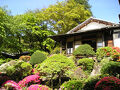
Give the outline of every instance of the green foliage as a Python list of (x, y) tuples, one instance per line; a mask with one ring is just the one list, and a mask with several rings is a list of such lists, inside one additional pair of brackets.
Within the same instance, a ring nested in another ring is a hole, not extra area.
[[(16, 16), (16, 22), (19, 22), (18, 25), (19, 27), (18, 29), (20, 33), (18, 36), (19, 38), (20, 36), (20, 43), (25, 47), (23, 48), (29, 49), (33, 49), (37, 50), (38, 49), (46, 51), (48, 50), (50, 51), (54, 46), (54, 41), (50, 38), (48, 38), (48, 36), (53, 34), (53, 32), (51, 32), (51, 31), (47, 29), (47, 23), (45, 21), (44, 17), (41, 12), (38, 13), (34, 11), (29, 11), (25, 13), (26, 14)], [(18, 21), (22, 21), (20, 22)]]
[(77, 67), (67, 72), (67, 77), (71, 78), (73, 80), (80, 80), (88, 77), (88, 73), (84, 72), (82, 68), (80, 66), (78, 67)]
[(0, 36), (0, 42), (1, 40), (0, 45), (0, 50), (6, 52), (10, 52), (8, 53), (13, 52), (18, 52), (22, 49), (20, 48), (21, 46), (18, 41), (16, 37), (16, 31), (15, 33), (16, 26), (15, 28), (14, 18), (9, 14), (8, 10), (5, 9), (7, 8), (4, 8), (0, 7), (0, 33), (1, 31)]
[(1, 66), (4, 62), (5, 64), (5, 60), (1, 59), (0, 60), (0, 64)]
[(53, 48), (55, 49), (51, 51), (51, 54), (60, 54), (60, 47), (55, 47), (57, 48)]
[(82, 90), (82, 88), (83, 82), (79, 80), (70, 80), (70, 81), (63, 83), (60, 88), (62, 89), (60, 90)]
[(84, 84), (83, 89), (86, 90), (94, 90), (94, 88), (96, 84), (101, 78), (99, 75), (97, 76), (95, 76), (87, 78)]
[(32, 65), (38, 64), (43, 62), (47, 57), (44, 53), (38, 50), (37, 51), (33, 53), (31, 57), (30, 62)]
[(120, 75), (120, 63), (119, 62), (115, 62), (111, 61), (110, 62), (102, 66), (101, 71), (102, 74), (108, 74), (112, 76), (115, 76)]
[(7, 68), (7, 75), (10, 76), (14, 74), (16, 70), (14, 66), (11, 66)]
[(101, 60), (100, 65), (102, 65), (102, 66), (110, 62), (111, 61), (107, 58), (105, 58)]
[[(66, 73), (71, 69), (75, 68), (75, 64), (73, 60), (69, 59), (65, 56), (58, 54), (59, 55), (54, 55), (48, 58), (36, 67), (36, 70), (40, 72), (41, 73), (39, 74), (47, 79), (51, 80), (58, 78), (59, 78), (59, 86), (61, 83), (61, 78), (66, 76)], [(52, 80), (51, 82), (52, 85)]]
[(8, 76), (12, 77), (10, 78), (14, 80), (19, 80), (26, 76), (31, 74), (32, 69), (32, 65), (26, 62), (20, 61), (16, 61), (18, 62), (14, 65), (7, 67), (6, 71)]
[(94, 65), (94, 60), (92, 59), (87, 58), (83, 58), (83, 59), (78, 60), (78, 65), (83, 67), (81, 68), (85, 71), (89, 72), (89, 74), (92, 70)]
[(38, 66), (37, 68), (41, 71), (39, 72), (43, 72), (51, 75), (54, 74), (59, 74), (61, 72), (65, 73), (65, 71), (75, 67), (75, 66), (74, 62), (70, 59), (69, 60), (66, 56), (60, 55), (54, 55), (48, 58), (39, 65)]
[(86, 44), (82, 45), (81, 45), (77, 48), (76, 49), (73, 53), (73, 55), (77, 56), (81, 55), (79, 56), (85, 56), (86, 57), (95, 55), (95, 52), (94, 52), (92, 47), (90, 45)]
[[(66, 0), (68, 1), (58, 2), (58, 3), (54, 5), (50, 5), (48, 8), (44, 9), (43, 8), (43, 13), (46, 17), (47, 20), (51, 27), (49, 28), (55, 31), (60, 34), (63, 33), (65, 33), (72, 29), (72, 28), (76, 26), (80, 23), (81, 23), (87, 19), (92, 15), (90, 9), (89, 11), (90, 7), (88, 7), (89, 5), (88, 6), (82, 3), (84, 3), (83, 1), (81, 4), (77, 2), (74, 0), (68, 0), (70, 1)], [(86, 1), (85, 1), (86, 3), (88, 2)]]
[(32, 66), (31, 64), (24, 62), (23, 62), (20, 67), (22, 68), (23, 76), (26, 76), (31, 74)]
[(112, 48), (110, 47), (101, 47), (103, 48), (98, 48), (96, 54), (97, 59), (100, 60), (104, 58), (104, 57), (108, 57), (111, 56), (112, 52)]

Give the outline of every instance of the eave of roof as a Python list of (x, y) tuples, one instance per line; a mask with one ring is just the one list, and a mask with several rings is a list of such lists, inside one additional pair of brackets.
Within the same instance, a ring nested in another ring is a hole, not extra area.
[(82, 28), (86, 25), (90, 23), (91, 22), (97, 22), (108, 25), (113, 26), (119, 25), (118, 24), (107, 21), (95, 18), (91, 17), (90, 18), (86, 20), (82, 23), (78, 25), (66, 33), (68, 34), (76, 32)]
[(114, 30), (112, 29), (116, 30), (114, 29), (120, 29), (120, 25), (116, 25), (118, 26), (113, 26), (101, 28), (97, 29), (93, 29), (86, 31), (81, 31), (68, 34), (67, 33), (65, 34), (60, 34), (52, 36), (48, 36), (51, 38), (57, 41), (61, 41), (62, 40), (66, 38), (64, 37), (68, 37), (82, 34), (89, 33), (102, 31), (109, 30)]

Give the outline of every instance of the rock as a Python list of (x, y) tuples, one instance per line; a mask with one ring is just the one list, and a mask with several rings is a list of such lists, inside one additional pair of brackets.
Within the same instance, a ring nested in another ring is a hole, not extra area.
[(0, 72), (2, 73), (6, 73), (7, 66), (8, 67), (14, 65), (18, 62), (14, 60), (10, 60), (12, 61), (5, 63), (0, 66)]

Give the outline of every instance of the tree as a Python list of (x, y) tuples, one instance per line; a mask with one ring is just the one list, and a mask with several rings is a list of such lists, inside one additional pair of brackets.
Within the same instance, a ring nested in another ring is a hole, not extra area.
[(0, 50), (2, 51), (9, 52), (7, 51), (12, 52), (19, 52), (20, 48), (20, 46), (16, 38), (15, 39), (16, 35), (15, 29), (16, 29), (14, 21), (13, 16), (12, 17), (6, 8), (4, 8), (0, 7), (0, 33), (1, 31), (0, 36)]
[[(78, 0), (67, 0), (69, 1), (59, 2), (57, 4), (49, 6), (48, 8), (44, 9), (43, 10), (44, 16), (45, 14), (47, 18), (48, 16), (48, 21), (51, 29), (54, 31), (55, 31), (60, 34), (62, 33), (66, 33), (67, 32), (71, 29), (84, 21), (89, 18), (92, 14), (90, 10), (90, 8), (88, 2), (84, 0), (79, 0), (79, 2), (78, 4)], [(84, 4), (80, 4), (81, 3), (86, 3)]]
[[(15, 18), (18, 23), (19, 29), (18, 27), (18, 31), (21, 33), (17, 33), (18, 38), (19, 36), (20, 41), (25, 49), (31, 49), (35, 50), (33, 49), (37, 50), (38, 49), (47, 51), (45, 50), (51, 50), (52, 47), (54, 47), (54, 41), (51, 39), (47, 37), (52, 34), (54, 33), (50, 31), (47, 28), (47, 24), (45, 22), (43, 17), (41, 16), (41, 18), (37, 17), (42, 14), (41, 13), (37, 14), (39, 13), (33, 11), (29, 11), (25, 13), (26, 14), (16, 16)], [(21, 21), (21, 22), (18, 21), (22, 20)]]
[(67, 70), (69, 70), (75, 67), (75, 65), (73, 61), (74, 60), (69, 59), (65, 56), (61, 55), (57, 54), (59, 55), (55, 55), (51, 57), (50, 57), (37, 66), (36, 68), (40, 73), (44, 73), (47, 78), (51, 78), (50, 79), (52, 83), (52, 79), (58, 77), (59, 79), (59, 84), (61, 84), (61, 77), (65, 76), (65, 73), (69, 71)]

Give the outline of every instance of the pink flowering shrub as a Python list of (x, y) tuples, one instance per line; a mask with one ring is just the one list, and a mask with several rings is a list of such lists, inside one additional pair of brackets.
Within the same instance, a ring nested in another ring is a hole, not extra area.
[(15, 82), (11, 80), (6, 81), (5, 84), (4, 82), (2, 86), (5, 87), (3, 86), (7, 87), (7, 89), (12, 87), (13, 89), (14, 90), (22, 90), (22, 88)]
[(18, 85), (22, 87), (24, 87), (31, 82), (40, 84), (40, 76), (36, 75), (31, 75), (24, 78), (24, 79), (18, 82)]
[(50, 90), (49, 87), (48, 87), (44, 85), (34, 84), (36, 85), (33, 85), (29, 86), (27, 90)]
[(94, 90), (120, 90), (120, 79), (119, 79), (115, 77), (105, 77), (103, 78), (99, 81), (96, 83), (95, 88)]

